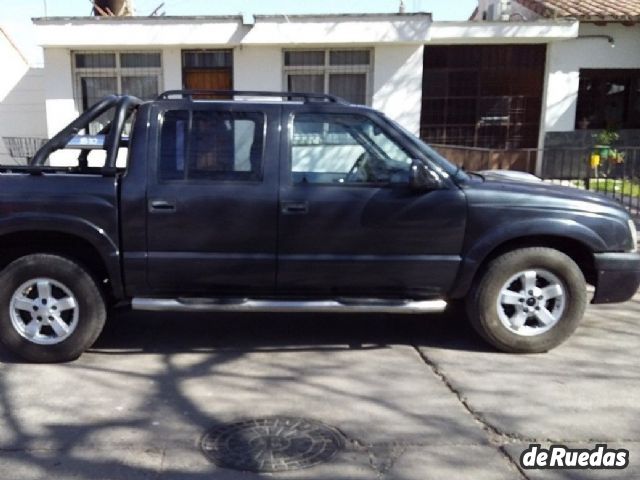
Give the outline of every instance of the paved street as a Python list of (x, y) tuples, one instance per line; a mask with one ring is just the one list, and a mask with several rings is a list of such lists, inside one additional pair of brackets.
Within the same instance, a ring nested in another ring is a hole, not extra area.
[[(329, 462), (309, 469), (273, 475), (269, 478), (430, 480), (435, 479), (515, 479), (640, 478), (640, 295), (625, 305), (591, 307), (578, 333), (565, 345), (546, 355), (520, 356), (495, 353), (480, 342), (465, 323), (446, 315), (426, 317), (385, 316), (265, 315), (186, 316), (175, 314), (122, 314), (113, 319), (93, 350), (74, 363), (62, 365), (24, 365), (4, 352), (0, 353), (0, 476), (3, 480), (60, 479), (253, 479), (261, 476), (217, 468), (200, 453), (199, 440), (207, 429), (223, 422), (274, 415), (303, 416), (337, 427), (345, 437), (345, 449)], [(559, 442), (590, 448), (600, 441), (629, 449), (631, 466), (625, 471), (522, 471), (517, 467), (520, 454), (531, 442)]]

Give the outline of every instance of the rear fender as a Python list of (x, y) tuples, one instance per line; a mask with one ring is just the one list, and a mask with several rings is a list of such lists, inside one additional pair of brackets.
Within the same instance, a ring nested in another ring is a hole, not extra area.
[(120, 265), (120, 253), (116, 242), (109, 236), (105, 230), (81, 218), (60, 214), (22, 213), (12, 214), (10, 218), (0, 219), (0, 239), (9, 234), (24, 233), (26, 245), (29, 241), (29, 236), (37, 236), (43, 233), (56, 233), (77, 237), (91, 244), (99, 254), (107, 270), (114, 294), (118, 298), (124, 298), (124, 293)]

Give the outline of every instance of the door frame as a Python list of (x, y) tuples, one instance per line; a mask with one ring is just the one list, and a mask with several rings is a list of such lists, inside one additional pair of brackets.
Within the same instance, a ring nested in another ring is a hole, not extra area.
[[(330, 280), (348, 274), (349, 263), (356, 260), (366, 269), (374, 265), (389, 265), (389, 272), (398, 271), (408, 272), (406, 278), (417, 279), (426, 271), (430, 271), (442, 280), (442, 284), (420, 283), (411, 284), (407, 282), (395, 291), (390, 291), (388, 286), (361, 286), (342, 290), (338, 296), (355, 297), (366, 295), (382, 298), (439, 298), (452, 286), (460, 264), (466, 220), (466, 205), (465, 194), (449, 175), (443, 173), (430, 158), (407, 140), (404, 135), (369, 108), (349, 106), (332, 103), (316, 103), (301, 105), (283, 105), (280, 147), (278, 242), (278, 266), (277, 287), (278, 295), (305, 296), (324, 298), (335, 295), (335, 291), (310, 285), (291, 290), (291, 284), (300, 284), (301, 275), (308, 276), (297, 263), (318, 264), (311, 271), (319, 275), (310, 278), (314, 281), (323, 275)], [(442, 187), (438, 191), (409, 193), (409, 187), (389, 184), (353, 184), (346, 187), (362, 196), (369, 192), (379, 191), (385, 195), (405, 192), (414, 199), (426, 198), (430, 195), (443, 197), (438, 201), (458, 209), (460, 223), (448, 227), (458, 233), (459, 246), (449, 245), (443, 252), (391, 252), (382, 254), (367, 252), (360, 255), (358, 251), (328, 252), (296, 251), (292, 252), (284, 248), (281, 237), (287, 230), (282, 209), (284, 203), (306, 203), (308, 209), (304, 215), (311, 214), (314, 206), (304, 194), (322, 189), (330, 190), (335, 189), (337, 195), (345, 188), (344, 184), (311, 184), (305, 187), (294, 183), (291, 173), (292, 166), (291, 145), (295, 115), (304, 113), (360, 115), (379, 126), (391, 139), (395, 141), (413, 158), (421, 161), (442, 180)], [(323, 264), (331, 266), (334, 261), (337, 266), (323, 272)], [(292, 267), (285, 266), (285, 261), (291, 263)], [(422, 268), (428, 262), (428, 269)], [(292, 275), (286, 279), (282, 279), (286, 275)]]
[[(155, 102), (150, 111), (150, 117), (157, 120), (151, 123), (148, 135), (148, 160), (145, 166), (147, 178), (145, 189), (145, 250), (146, 254), (145, 279), (145, 287), (150, 294), (175, 296), (183, 292), (153, 283), (150, 277), (152, 256), (158, 252), (150, 248), (151, 215), (160, 215), (149, 213), (149, 200), (155, 196), (160, 187), (169, 187), (176, 190), (180, 188), (187, 190), (191, 188), (196, 192), (239, 190), (255, 184), (263, 190), (273, 191), (273, 227), (275, 231), (273, 241), (273, 248), (266, 252), (245, 252), (241, 251), (225, 252), (211, 252), (210, 260), (218, 259), (241, 262), (252, 258), (273, 263), (273, 285), (266, 285), (263, 290), (250, 293), (260, 295), (274, 295), (277, 267), (277, 230), (279, 169), (281, 105), (277, 104), (257, 105), (249, 103), (219, 102), (196, 102), (185, 99), (180, 100), (166, 100)], [(203, 111), (260, 112), (264, 113), (264, 140), (260, 180), (187, 180), (183, 181), (163, 180), (158, 179), (158, 158), (161, 146), (161, 136), (164, 113), (172, 110), (185, 110), (191, 112)], [(229, 296), (237, 296), (245, 293), (244, 288), (236, 291), (217, 292), (216, 295)], [(186, 253), (193, 253), (192, 258), (202, 254), (199, 250), (190, 251), (185, 250)], [(179, 261), (183, 251), (175, 250), (176, 261)], [(178, 198), (177, 208), (180, 208), (180, 197), (174, 194), (171, 199)], [(170, 215), (180, 215), (179, 211)], [(207, 259), (207, 251), (202, 257)]]

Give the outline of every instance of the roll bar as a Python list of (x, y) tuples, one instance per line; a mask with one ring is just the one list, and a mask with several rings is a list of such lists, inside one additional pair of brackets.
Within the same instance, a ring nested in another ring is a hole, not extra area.
[(125, 95), (111, 95), (103, 98), (78, 117), (42, 146), (36, 153), (29, 163), (32, 166), (43, 166), (54, 151), (62, 149), (83, 129), (87, 128), (92, 121), (109, 110), (115, 107), (115, 112), (108, 129), (104, 129), (106, 134), (105, 142), (102, 148), (107, 151), (105, 169), (115, 169), (118, 150), (126, 121), (131, 111), (144, 102), (136, 97)]

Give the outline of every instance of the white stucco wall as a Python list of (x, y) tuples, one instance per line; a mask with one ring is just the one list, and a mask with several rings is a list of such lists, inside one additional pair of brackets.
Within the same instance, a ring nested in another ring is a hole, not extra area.
[[(43, 69), (30, 67), (5, 34), (0, 29), (0, 60), (2, 64), (2, 73), (0, 77), (0, 137), (46, 137), (45, 109), (43, 91)], [(0, 164), (9, 164), (15, 162), (10, 156), (3, 141), (0, 141)]]
[(395, 45), (397, 46), (379, 46), (375, 48), (374, 63), (373, 96), (373, 108), (380, 110), (415, 134), (419, 134), (422, 94), (423, 46), (408, 45), (410, 46)]
[(46, 48), (44, 51), (44, 74), (46, 79), (44, 91), (46, 104), (46, 112), (47, 130), (50, 137), (54, 135), (76, 117), (78, 112), (75, 107), (73, 92), (73, 81), (71, 59), (71, 54), (69, 49), (61, 48)]
[(182, 56), (181, 49), (177, 47), (167, 48), (162, 50), (162, 81), (161, 90), (169, 90), (182, 89)]
[(583, 68), (611, 69), (620, 68), (640, 68), (640, 26), (627, 27), (619, 24), (608, 24), (603, 27), (592, 25), (580, 25), (580, 36), (589, 35), (611, 35), (615, 41), (615, 49), (603, 38), (580, 38), (551, 43), (548, 49), (548, 62), (546, 102), (546, 111), (544, 121), (544, 127), (547, 132), (573, 131), (575, 127), (577, 100), (579, 85), (579, 71)]
[(233, 70), (233, 85), (236, 90), (255, 90), (278, 91), (284, 90), (283, 85), (283, 60), (282, 47), (274, 46), (241, 46), (234, 49)]

